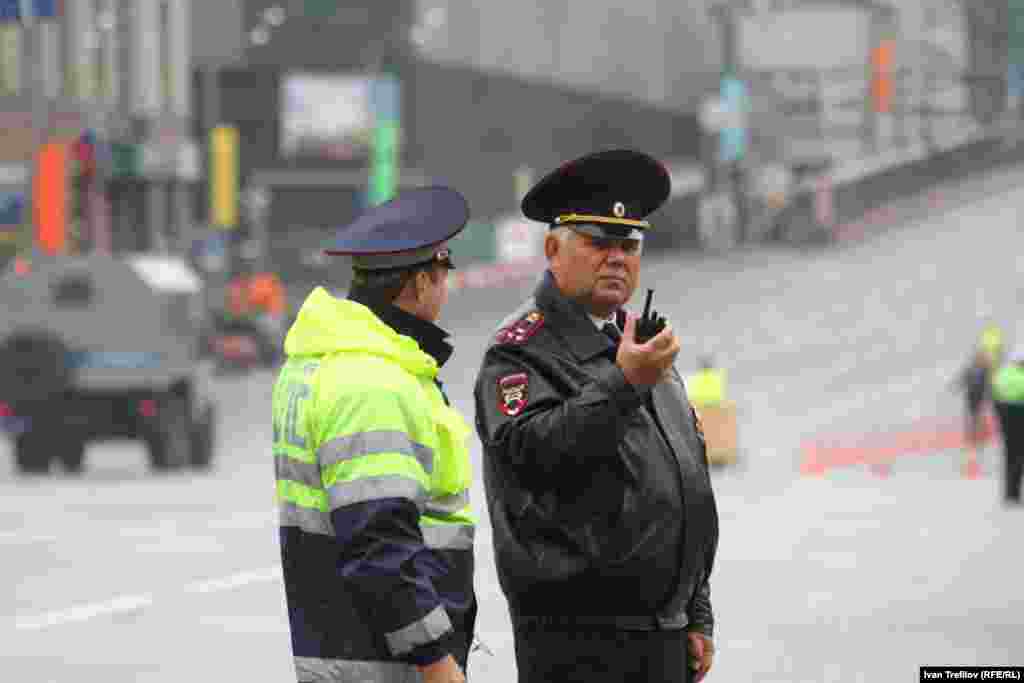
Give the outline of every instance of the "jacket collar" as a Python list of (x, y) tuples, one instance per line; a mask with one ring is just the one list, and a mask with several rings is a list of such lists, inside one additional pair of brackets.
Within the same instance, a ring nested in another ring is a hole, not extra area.
[(408, 336), (415, 340), (423, 351), (434, 358), (439, 368), (443, 366), (453, 353), (453, 346), (446, 341), (450, 334), (433, 323), (413, 315), (390, 303), (378, 300), (357, 288), (353, 288), (349, 293), (348, 299), (367, 307), (384, 323), (400, 334)]
[[(599, 355), (614, 352), (615, 346), (609, 337), (596, 328), (583, 306), (561, 293), (551, 272), (546, 271), (534, 294), (537, 305), (545, 315), (554, 333), (562, 337), (571, 353), (580, 361), (586, 361)], [(616, 315), (622, 329), (623, 314), (620, 310)]]

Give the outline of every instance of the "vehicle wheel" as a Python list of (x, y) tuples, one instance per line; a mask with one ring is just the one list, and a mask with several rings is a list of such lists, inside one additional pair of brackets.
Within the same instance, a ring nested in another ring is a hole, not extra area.
[(71, 437), (61, 443), (60, 447), (56, 453), (59, 458), (66, 471), (73, 474), (81, 474), (84, 470), (84, 461), (86, 444), (83, 439), (76, 437)]
[(30, 412), (54, 397), (66, 391), (70, 385), (72, 372), (69, 362), (67, 347), (59, 337), (45, 330), (24, 330), (13, 333), (0, 344), (0, 398), (13, 406), (17, 412)]
[(211, 467), (214, 448), (216, 412), (213, 407), (209, 405), (204, 412), (200, 420), (193, 423), (191, 431), (191, 454), (190, 463), (194, 468), (205, 469)]
[(50, 467), (52, 443), (42, 432), (27, 431), (15, 436), (15, 463), (18, 471), (23, 474), (32, 475), (48, 474)]
[(167, 394), (158, 400), (156, 423), (146, 439), (151, 465), (156, 470), (167, 471), (185, 467), (190, 461), (191, 442), (188, 415), (184, 398), (176, 394)]

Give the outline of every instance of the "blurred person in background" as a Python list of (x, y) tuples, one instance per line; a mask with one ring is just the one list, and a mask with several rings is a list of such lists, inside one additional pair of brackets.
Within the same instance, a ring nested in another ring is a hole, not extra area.
[(1004, 349), (1004, 340), (1001, 328), (995, 324), (989, 324), (983, 329), (979, 342), (980, 349), (988, 355), (989, 363), (990, 368), (996, 368), (1002, 365)]
[(256, 330), (260, 346), (260, 355), (270, 363), (274, 363), (280, 358), (287, 317), (287, 303), (284, 285), (276, 274), (258, 266), (258, 248), (252, 243), (242, 244), (237, 272), (228, 285), (226, 293), (226, 304), (227, 322), (231, 327), (250, 326)]
[(686, 388), (690, 401), (696, 408), (721, 406), (726, 400), (725, 389), (725, 371), (716, 367), (713, 357), (709, 355), (702, 355), (698, 361), (698, 371), (686, 379)]
[(1021, 505), (1021, 486), (1024, 473), (1024, 347), (1015, 350), (1009, 358), (1008, 362), (996, 371), (992, 384), (992, 395), (1003, 438), (1005, 463), (1004, 504), (1012, 506)]
[(965, 402), (965, 440), (971, 450), (975, 452), (983, 437), (984, 426), (984, 409), (989, 399), (992, 374), (994, 370), (992, 354), (980, 345), (969, 361), (951, 384), (951, 389), (963, 394)]
[(646, 218), (670, 196), (670, 178), (664, 167), (650, 156), (627, 150), (609, 150), (573, 161), (552, 172), (525, 195), (521, 206), (526, 217), (549, 225), (544, 246), (549, 268), (533, 297), (504, 322), (487, 352), (475, 384), (477, 430), (484, 447), (485, 477), (498, 575), (511, 612), (519, 681), (526, 683), (581, 681), (596, 683), (701, 681), (713, 663), (713, 620), (709, 581), (718, 540), (717, 514), (703, 443), (681, 378), (673, 365), (681, 344), (669, 324), (648, 341), (636, 340), (637, 317), (624, 309), (637, 286)]
[(328, 255), (351, 255), (354, 275), (347, 299), (337, 299), (320, 286), (309, 294), (285, 340), (286, 359), (273, 390), (273, 429), (283, 571), (298, 681), (463, 683), (477, 607), (473, 586), (473, 542), (475, 527), (469, 500), (471, 473), (467, 442), (472, 429), (451, 406), (436, 375), (453, 352), (446, 332), (434, 324), (447, 300), (447, 274), (453, 266), (446, 242), (464, 229), (470, 213), (463, 197), (449, 188), (435, 187), (409, 191), (362, 214), (325, 250)]

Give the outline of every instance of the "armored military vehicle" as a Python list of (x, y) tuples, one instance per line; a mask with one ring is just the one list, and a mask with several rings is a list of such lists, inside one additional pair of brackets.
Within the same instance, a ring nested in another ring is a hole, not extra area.
[(159, 255), (111, 256), (94, 254), (41, 259), (33, 263), (29, 272), (6, 271), (0, 279), (0, 426), (13, 438), (15, 465), (22, 473), (46, 473), (55, 461), (71, 472), (82, 472), (87, 442), (110, 438), (140, 438), (147, 448), (150, 466), (157, 470), (210, 466), (214, 450), (215, 406), (210, 395), (210, 361), (204, 357), (205, 307), (202, 282), (183, 259)]

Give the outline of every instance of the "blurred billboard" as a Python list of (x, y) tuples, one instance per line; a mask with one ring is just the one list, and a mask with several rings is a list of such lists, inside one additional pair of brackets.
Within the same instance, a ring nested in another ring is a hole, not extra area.
[(281, 156), (286, 159), (302, 158), (341, 161), (363, 161), (369, 156), (375, 122), (373, 99), (374, 77), (364, 74), (314, 73), (292, 72), (283, 75), (281, 83)]

